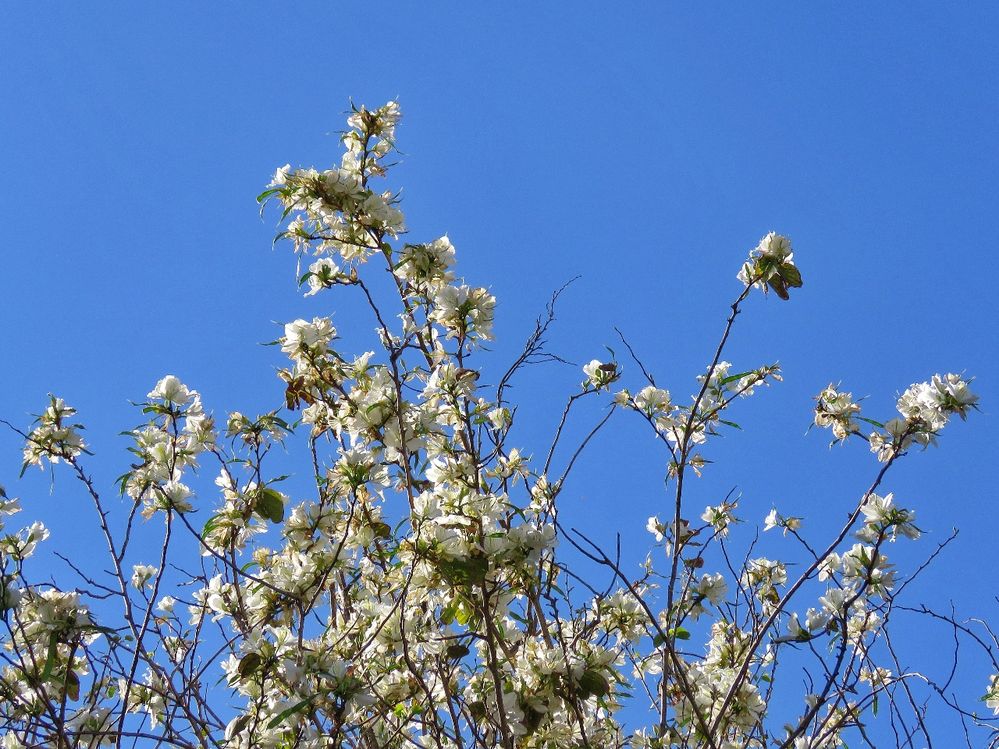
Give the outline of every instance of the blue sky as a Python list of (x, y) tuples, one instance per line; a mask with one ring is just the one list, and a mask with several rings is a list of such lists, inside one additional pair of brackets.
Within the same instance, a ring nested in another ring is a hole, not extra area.
[[(961, 538), (914, 591), (912, 600), (954, 600), (961, 611), (997, 615), (990, 550), (995, 538), (999, 383), (995, 304), (999, 96), (999, 9), (993, 4), (815, 5), (632, 4), (612, 10), (606, 3), (510, 4), (486, 11), (455, 3), (361, 6), (174, 3), (160, 6), (4, 4), (0, 9), (0, 147), (7, 176), (0, 216), (6, 234), (0, 244), (0, 416), (25, 424), (53, 391), (78, 408), (97, 453), (91, 468), (107, 486), (126, 464), (120, 432), (139, 420), (132, 406), (167, 372), (199, 389), (210, 409), (264, 412), (280, 403), (276, 351), (257, 345), (279, 335), (278, 322), (330, 312), (330, 300), (301, 299), (289, 249), (271, 249), (275, 216), (260, 219), (254, 199), (278, 164), (326, 166), (340, 156), (335, 135), (349, 100), (377, 105), (398, 96), (406, 116), (398, 137), (405, 156), (395, 175), (413, 238), (425, 240), (447, 232), (459, 251), (459, 270), (470, 283), (488, 285), (499, 299), (494, 368), (508, 361), (552, 291), (574, 276), (551, 340), (553, 349), (579, 364), (619, 346), (613, 326), (622, 328), (659, 381), (681, 398), (710, 359), (744, 254), (771, 228), (792, 236), (806, 285), (789, 303), (754, 298), (739, 323), (728, 357), (740, 369), (780, 360), (786, 381), (742, 405), (734, 416), (746, 429), (711, 448), (718, 464), (695, 490), (694, 505), (703, 506), (738, 487), (746, 518), (761, 519), (774, 503), (789, 514), (816, 515), (815, 533), (843, 516), (875, 471), (860, 444), (829, 452), (825, 435), (807, 431), (812, 397), (832, 380), (863, 397), (870, 416), (890, 416), (898, 391), (941, 370), (974, 374), (983, 412), (947, 428), (939, 449), (907, 458), (887, 484), (930, 531), (917, 556), (958, 525)], [(637, 424), (620, 418), (579, 473), (573, 490), (581, 521), (606, 541), (615, 527), (644, 554), (644, 518), (663, 509), (661, 458)], [(0, 433), (0, 482), (53, 527), (53, 541), (76, 548), (78, 491), (39, 474), (15, 485), (20, 455), (13, 435)], [(580, 371), (554, 368), (532, 374), (515, 393), (525, 403), (524, 449), (537, 453)], [(360, 347), (371, 326), (342, 298), (333, 301), (337, 325)], [(934, 645), (936, 635), (918, 630), (913, 646)], [(971, 670), (976, 691), (987, 674)]]

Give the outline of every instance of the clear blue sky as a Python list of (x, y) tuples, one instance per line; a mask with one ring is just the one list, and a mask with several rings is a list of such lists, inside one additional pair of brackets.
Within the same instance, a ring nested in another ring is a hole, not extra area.
[[(164, 4), (0, 5), (0, 146), (6, 178), (0, 209), (0, 416), (25, 423), (53, 391), (78, 408), (97, 452), (92, 469), (108, 486), (127, 460), (118, 433), (138, 420), (127, 400), (140, 400), (162, 374), (173, 373), (201, 391), (210, 410), (265, 411), (280, 402), (276, 352), (256, 345), (279, 335), (275, 323), (331, 311), (296, 292), (290, 250), (270, 247), (275, 217), (259, 218), (254, 199), (279, 164), (326, 166), (339, 156), (336, 132), (349, 99), (376, 105), (398, 96), (406, 115), (399, 139), (406, 158), (395, 174), (414, 239), (450, 234), (468, 282), (489, 285), (499, 300), (495, 368), (511, 355), (552, 290), (577, 274), (551, 341), (555, 350), (581, 364), (617, 344), (613, 326), (621, 326), (662, 384), (682, 398), (711, 355), (744, 253), (772, 228), (792, 236), (806, 285), (790, 302), (754, 300), (740, 321), (729, 357), (741, 369), (780, 359), (787, 381), (741, 406), (735, 416), (747, 429), (712, 448), (719, 463), (696, 488), (695, 506), (716, 502), (734, 485), (744, 493), (743, 515), (761, 520), (774, 502), (786, 513), (839, 519), (874, 473), (861, 444), (829, 452), (825, 435), (806, 433), (813, 395), (832, 380), (867, 399), (870, 416), (890, 416), (896, 392), (941, 370), (974, 374), (984, 413), (947, 428), (938, 450), (908, 458), (887, 484), (931, 532), (917, 549), (924, 554), (956, 524), (962, 536), (911, 600), (954, 598), (961, 610), (997, 616), (993, 565), (999, 460), (996, 282), (999, 85), (999, 7), (991, 3), (868, 5), (782, 3), (768, 5), (553, 3), (508, 3), (474, 11), (469, 4)], [(652, 445), (639, 426), (625, 419), (597, 447), (608, 455), (584, 468), (573, 490), (584, 523), (607, 540), (611, 527), (640, 538), (645, 517), (664, 508)], [(42, 474), (15, 485), (20, 457), (15, 438), (0, 433), (0, 481), (53, 527), (53, 539), (72, 547), (78, 497), (65, 481), (52, 495)], [(524, 436), (525, 451), (538, 453), (564, 393), (581, 379), (579, 370), (550, 369), (526, 382), (517, 395), (541, 411)], [(336, 323), (360, 343), (371, 327), (341, 297)]]

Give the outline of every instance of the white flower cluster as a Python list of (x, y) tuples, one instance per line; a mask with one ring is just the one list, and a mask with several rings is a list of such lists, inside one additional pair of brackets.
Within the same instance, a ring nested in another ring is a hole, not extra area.
[(71, 700), (79, 699), (81, 678), (89, 672), (89, 664), (82, 651), (82, 647), (93, 642), (99, 635), (91, 618), (88, 608), (80, 602), (80, 596), (76, 591), (65, 592), (54, 589), (39, 590), (31, 587), (22, 590), (16, 601), (16, 612), (10, 615), (16, 626), (11, 628), (11, 637), (5, 644), (6, 648), (19, 654), (20, 660), (7, 660), (8, 665), (0, 671), (0, 682), (9, 693), (19, 695), (22, 704), (45, 704), (47, 691), (65, 695)]
[(704, 573), (696, 584), (687, 590), (685, 598), (685, 603), (687, 607), (686, 614), (695, 620), (707, 612), (705, 603), (717, 607), (723, 602), (728, 592), (728, 586), (721, 573)]
[(697, 713), (711, 725), (720, 723), (718, 736), (731, 736), (735, 733), (731, 746), (744, 745), (766, 710), (766, 705), (756, 684), (745, 679), (739, 682), (725, 712), (721, 712), (726, 697), (735, 685), (740, 665), (744, 659), (751, 656), (749, 649), (751, 634), (728, 622), (718, 621), (712, 625), (707, 658), (689, 665), (686, 677), (693, 691), (693, 699), (684, 694), (676, 709), (684, 723), (693, 724)]
[(329, 318), (317, 317), (310, 322), (299, 319), (285, 325), (281, 349), (286, 354), (297, 364), (301, 366), (308, 366), (311, 361), (326, 354), (329, 345), (336, 336), (337, 332)]
[(764, 532), (778, 527), (782, 528), (785, 536), (789, 531), (795, 532), (801, 528), (802, 522), (802, 518), (793, 516), (785, 517), (778, 512), (774, 507), (764, 520)]
[(130, 582), (135, 589), (140, 591), (150, 585), (151, 581), (156, 575), (158, 570), (155, 566), (142, 564), (137, 564), (133, 566), (133, 573)]
[(60, 398), (50, 395), (50, 404), (36, 420), (36, 425), (28, 435), (23, 453), (24, 467), (35, 465), (43, 467), (43, 461), (47, 460), (51, 463), (57, 463), (61, 460), (73, 460), (85, 450), (85, 444), (79, 432), (83, 425), (68, 422), (76, 413), (75, 409), (69, 406)]
[(193, 508), (190, 499), (193, 493), (181, 480), (185, 469), (196, 467), (198, 456), (213, 446), (216, 438), (213, 419), (204, 413), (198, 392), (190, 389), (174, 375), (167, 375), (147, 394), (148, 402), (143, 410), (154, 415), (154, 419), (145, 426), (130, 432), (135, 444), (131, 450), (140, 460), (121, 480), (122, 490), (135, 501), (143, 503), (142, 515), (148, 519), (159, 511), (190, 512)]
[(790, 238), (770, 231), (749, 254), (749, 258), (738, 273), (738, 280), (747, 287), (754, 286), (764, 291), (772, 290), (781, 298), (785, 300), (789, 298), (788, 289), (802, 286), (801, 275), (793, 261), (793, 253)]
[(914, 444), (925, 446), (935, 444), (936, 436), (944, 427), (952, 415), (956, 414), (965, 419), (969, 410), (976, 407), (979, 397), (970, 391), (970, 381), (956, 374), (937, 375), (929, 381), (913, 384), (898, 398), (897, 409), (901, 416), (885, 423), (883, 432), (873, 431), (869, 440), (871, 449), (883, 463)]
[(993, 711), (993, 714), (999, 716), (999, 674), (991, 676), (988, 689), (983, 699), (989, 709)]
[(735, 500), (726, 500), (718, 505), (708, 506), (702, 514), (701, 519), (708, 524), (719, 538), (723, 538), (727, 537), (731, 526), (740, 521), (734, 513), (739, 503)]
[(461, 286), (442, 286), (433, 296), (433, 307), (429, 315), (430, 320), (440, 325), (445, 329), (447, 338), (458, 338), (460, 342), (472, 338), (488, 340), (492, 338), (492, 329), (494, 320), (495, 298), (484, 289)]
[(859, 432), (859, 428), (854, 419), (861, 409), (860, 405), (853, 400), (851, 393), (839, 392), (835, 385), (831, 384), (822, 391), (817, 398), (814, 421), (816, 426), (831, 429), (836, 440), (844, 440), (852, 434)]
[(768, 610), (778, 602), (780, 597), (778, 589), (787, 584), (787, 570), (784, 561), (763, 558), (749, 559), (745, 564), (741, 581), (742, 585), (753, 592), (763, 606), (764, 610)]
[(141, 683), (132, 682), (131, 684), (125, 679), (119, 679), (118, 684), (119, 693), (123, 696), (128, 695), (127, 703), (123, 707), (128, 712), (148, 712), (150, 726), (153, 730), (160, 724), (166, 716), (167, 705), (166, 696), (169, 692), (165, 679), (158, 673), (150, 669), (146, 669)]
[[(615, 403), (635, 410), (645, 416), (660, 436), (679, 448), (706, 443), (709, 436), (716, 434), (720, 425), (737, 426), (722, 419), (721, 415), (736, 398), (752, 396), (758, 386), (781, 380), (780, 367), (775, 364), (731, 375), (732, 363), (725, 361), (718, 361), (708, 368), (708, 373), (697, 377), (701, 390), (693, 397), (691, 406), (682, 406), (674, 403), (668, 390), (649, 384), (633, 395), (626, 389), (615, 394)], [(689, 456), (688, 463), (698, 474), (706, 461), (698, 455)]]
[(394, 267), (395, 274), (410, 285), (415, 290), (428, 296), (454, 281), (455, 249), (447, 235), (426, 244), (408, 244), (404, 246)]
[[(3, 574), (8, 571), (5, 561), (9, 559), (19, 563), (33, 555), (39, 543), (48, 538), (49, 532), (43, 523), (37, 521), (16, 533), (0, 535), (0, 611), (8, 609), (15, 605), (19, 595), (16, 585), (16, 576), (12, 574)], [(5, 529), (5, 518), (21, 512), (22, 508), (19, 499), (8, 497), (3, 487), (0, 485), (0, 533)]]
[(596, 390), (604, 390), (609, 389), (610, 385), (619, 379), (621, 375), (618, 365), (614, 362), (609, 362), (605, 363), (595, 359), (583, 367), (583, 371), (586, 376), (583, 386), (592, 388)]
[(892, 543), (899, 535), (912, 540), (918, 539), (922, 533), (914, 523), (916, 513), (912, 510), (900, 507), (894, 504), (893, 493), (888, 493), (884, 497), (871, 493), (861, 507), (866, 521), (863, 526), (856, 534), (861, 540), (874, 543), (880, 538), (886, 538)]
[[(347, 263), (363, 262), (380, 250), (383, 237), (395, 237), (405, 231), (404, 216), (397, 206), (398, 198), (389, 192), (376, 192), (369, 187), (369, 179), (386, 174), (384, 160), (394, 149), (394, 129), (401, 116), (397, 102), (390, 102), (374, 111), (363, 108), (356, 110), (348, 120), (349, 128), (342, 139), (347, 148), (340, 167), (322, 171), (314, 169), (294, 169), (288, 164), (277, 170), (267, 191), (260, 196), (261, 202), (273, 197), (281, 201), (286, 214), (296, 214), (282, 236), (292, 239), (300, 251), (312, 250), (321, 254), (337, 254)], [(333, 265), (313, 265), (307, 275), (313, 293), (338, 281), (341, 272)]]

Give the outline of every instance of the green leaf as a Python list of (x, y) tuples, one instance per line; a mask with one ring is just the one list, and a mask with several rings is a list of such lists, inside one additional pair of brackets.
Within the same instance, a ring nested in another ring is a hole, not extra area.
[(117, 631), (112, 628), (94, 624), (80, 626), (80, 631), (100, 632), (116, 643), (121, 639)]
[(372, 413), (376, 409), (381, 407), (387, 403), (387, 401), (383, 400), (370, 404), (365, 410), (366, 415)]
[(218, 515), (213, 515), (206, 521), (203, 527), (202, 534), (202, 538), (206, 537), (212, 530), (214, 528), (215, 524), (219, 517)]
[(237, 670), (238, 676), (245, 678), (254, 673), (262, 663), (262, 659), (259, 653), (255, 652), (250, 652), (244, 656), (240, 661)]
[(124, 495), (126, 489), (126, 485), (128, 480), (131, 476), (131, 472), (126, 472), (115, 479), (115, 485), (119, 487), (120, 491), (120, 494)]
[(297, 703), (291, 707), (283, 711), (272, 719), (267, 725), (268, 730), (276, 727), (280, 724), (287, 718), (303, 710), (311, 703), (311, 699), (306, 699)]
[(783, 280), (780, 276), (772, 276), (767, 282), (768, 287), (772, 289), (781, 299), (786, 301), (790, 298), (785, 284)]
[(793, 264), (787, 263), (780, 266), (778, 273), (788, 287), (797, 288), (803, 286), (802, 278), (799, 270)]
[(442, 609), (440, 617), (441, 623), (445, 625), (451, 624), (455, 619), (457, 608), (456, 603), (452, 603)]
[(741, 373), (727, 376), (720, 381), (719, 385), (725, 385), (735, 381), (740, 380), (744, 377), (754, 373), (751, 371)]
[(58, 639), (56, 633), (51, 633), (49, 640), (49, 644), (46, 659), (41, 676), (42, 681), (48, 680), (51, 676), (58, 652)]
[(882, 423), (876, 420), (861, 416), (855, 414), (854, 418), (870, 424), (879, 428), (885, 428), (885, 424)]
[(280, 192), (282, 188), (274, 188), (263, 191), (256, 199), (256, 202), (261, 203), (268, 199), (271, 196)]
[(387, 539), (391, 537), (391, 528), (387, 523), (381, 522), (376, 522), (371, 524), (371, 527), (376, 538)]
[(669, 634), (675, 639), (680, 640), (689, 640), (691, 635), (690, 635), (689, 631), (682, 627), (677, 627), (669, 630)]
[(480, 721), (487, 715), (486, 706), (484, 701), (478, 700), (468, 704), (469, 711), (473, 718)]
[(236, 720), (233, 724), (232, 736), (238, 736), (243, 729), (250, 723), (252, 716), (247, 714), (245, 714), (236, 719)]
[(69, 698), (70, 699), (75, 701), (79, 699), (80, 691), (80, 681), (75, 671), (69, 670), (66, 675), (65, 686), (66, 684), (66, 693)]
[(284, 503), (281, 494), (275, 490), (265, 487), (259, 490), (259, 495), (255, 504), (255, 511), (262, 517), (276, 523), (280, 523), (284, 518)]
[(440, 561), (440, 568), (442, 573), (451, 583), (464, 585), (482, 584), (488, 571), (489, 563), (485, 557), (472, 557), (465, 559)]
[(470, 652), (469, 648), (462, 644), (451, 644), (446, 650), (447, 657), (456, 660), (467, 656)]
[(579, 682), (579, 688), (581, 693), (585, 696), (604, 696), (610, 692), (610, 684), (606, 677), (598, 671), (592, 670), (586, 670), (581, 676)]

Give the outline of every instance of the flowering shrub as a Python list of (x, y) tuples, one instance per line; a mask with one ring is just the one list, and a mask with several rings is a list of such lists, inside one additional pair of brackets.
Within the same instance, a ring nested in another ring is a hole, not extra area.
[[(646, 374), (625, 390), (622, 362), (593, 360), (586, 365), (543, 462), (511, 442), (517, 413), (505, 389), (520, 367), (546, 357), (542, 338), (553, 316), (541, 320), (518, 360), (491, 390), (484, 387), (477, 353), (492, 337), (496, 301), (486, 288), (467, 285), (455, 273), (455, 249), (447, 237), (410, 243), (396, 193), (375, 186), (390, 172), (400, 108), (353, 109), (339, 166), (327, 170), (279, 168), (260, 200), (281, 210), (281, 237), (307, 260), (299, 285), (322, 301), (334, 287), (355, 288), (377, 326), (377, 351), (346, 352), (329, 317), (296, 320), (283, 327), (283, 408), (256, 417), (234, 412), (216, 420), (194, 390), (169, 374), (139, 404), (146, 422), (127, 433), (132, 461), (118, 482), (124, 509), (113, 507), (87, 474), (84, 441), (73, 409), (56, 397), (24, 436), (24, 468), (57, 464), (85, 486), (106, 544), (107, 562), (80, 570), (81, 588), (31, 579), (31, 557), (48, 533), (39, 522), (0, 538), (4, 660), (0, 681), (3, 746), (120, 746), (124, 741), (183, 747), (492, 747), (515, 748), (610, 747), (839, 747), (864, 731), (882, 703), (901, 736), (911, 742), (927, 731), (908, 684), (926, 678), (892, 661), (887, 622), (907, 577), (888, 560), (891, 542), (920, 538), (914, 512), (880, 490), (891, 467), (914, 448), (933, 444), (953, 414), (965, 419), (978, 400), (961, 374), (937, 375), (900, 395), (896, 417), (883, 423), (861, 415), (861, 405), (832, 384), (818, 395), (814, 421), (837, 441), (865, 441), (874, 455), (874, 477), (836, 534), (817, 547), (805, 539), (805, 519), (773, 511), (761, 522), (799, 544), (786, 560), (749, 555), (740, 566), (727, 554), (741, 519), (735, 498), (704, 509), (688, 497), (692, 481), (709, 467), (705, 447), (730, 424), (726, 411), (782, 376), (776, 364), (739, 371), (722, 356), (742, 305), (754, 290), (786, 300), (802, 282), (789, 238), (770, 232), (748, 255), (720, 342), (690, 397), (675, 397)], [(584, 535), (562, 526), (558, 510), (566, 479), (593, 433), (580, 440), (562, 466), (552, 459), (574, 407), (583, 398), (604, 398), (603, 429), (614, 414), (643, 421), (667, 454), (671, 516), (649, 518), (651, 554), (634, 576)], [(311, 496), (293, 499), (270, 468), (269, 451), (285, 442), (305, 445), (313, 467)], [(988, 630), (952, 621), (993, 660), (981, 676), (988, 711), (999, 713), (999, 670)], [(129, 545), (136, 514), (163, 527), (162, 545), (153, 555)], [(582, 596), (576, 589), (584, 568), (608, 573), (611, 586)], [(196, 470), (217, 474), (218, 497), (196, 496), (190, 478)], [(804, 692), (798, 675), (780, 666), (812, 653)], [(202, 560), (177, 559), (178, 536), (194, 540)], [(0, 521), (20, 512), (20, 503), (0, 491)], [(386, 295), (371, 280), (387, 271), (393, 293)], [(990, 716), (964, 713), (990, 732)]]

